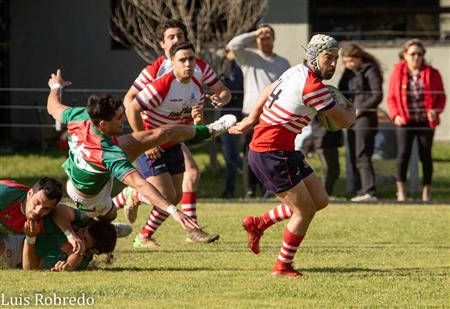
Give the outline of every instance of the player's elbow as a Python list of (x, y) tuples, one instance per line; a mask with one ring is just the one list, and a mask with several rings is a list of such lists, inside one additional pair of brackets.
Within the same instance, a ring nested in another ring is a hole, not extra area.
[(47, 110), (48, 114), (50, 114), (56, 121), (56, 113), (54, 109), (55, 108), (53, 108), (49, 105), (47, 105)]
[(133, 94), (127, 93), (124, 98), (124, 99), (123, 103), (126, 110), (131, 108), (132, 103), (135, 97)]

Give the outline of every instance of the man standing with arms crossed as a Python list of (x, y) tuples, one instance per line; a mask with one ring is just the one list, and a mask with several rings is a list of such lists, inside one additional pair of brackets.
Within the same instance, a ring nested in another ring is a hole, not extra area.
[[(148, 84), (159, 78), (167, 73), (172, 71), (172, 66), (169, 53), (172, 46), (177, 43), (185, 42), (187, 39), (187, 31), (186, 27), (182, 22), (175, 20), (168, 20), (161, 22), (158, 26), (157, 33), (161, 48), (164, 50), (164, 55), (157, 58), (154, 62), (143, 69), (138, 77), (128, 91), (124, 99), (124, 103), (128, 116), (131, 104), (136, 95)], [(182, 181), (182, 195), (180, 203), (184, 213), (197, 222), (196, 203), (196, 194), (200, 177), (200, 172), (188, 148), (183, 144), (181, 144), (184, 160), (185, 169)], [(215, 107), (221, 107), (225, 105), (230, 101), (231, 97), (229, 89), (219, 80), (216, 73), (211, 69), (209, 65), (200, 59), (196, 58), (193, 75), (197, 81), (211, 89), (215, 94), (206, 96)], [(152, 237), (153, 234), (164, 221), (167, 216), (164, 212), (160, 212), (157, 208), (153, 208), (146, 225), (145, 225), (140, 234), (141, 244), (150, 247), (155, 247), (157, 246)], [(205, 243), (212, 242), (220, 237), (216, 234), (210, 235), (203, 231), (193, 229), (192, 233), (188, 233), (186, 240), (190, 242), (194, 242)], [(148, 150), (145, 154), (149, 159), (156, 160), (162, 156), (161, 149), (158, 147)]]
[[(256, 31), (238, 35), (229, 42), (229, 46), (235, 56), (235, 59), (241, 68), (244, 78), (244, 99), (242, 112), (244, 116), (248, 116), (260, 93), (268, 86), (280, 77), (283, 72), (290, 68), (290, 63), (284, 58), (279, 56), (273, 52), (275, 36), (274, 28), (267, 24), (260, 24)], [(253, 130), (251, 130), (245, 135), (244, 152), (245, 155), (243, 168), (244, 172), (244, 180), (246, 193), (246, 197), (256, 197), (256, 187), (259, 183), (262, 189), (262, 185), (258, 180), (254, 174), (249, 168), (248, 163), (248, 146), (252, 138)], [(256, 44), (257, 49), (251, 47)]]

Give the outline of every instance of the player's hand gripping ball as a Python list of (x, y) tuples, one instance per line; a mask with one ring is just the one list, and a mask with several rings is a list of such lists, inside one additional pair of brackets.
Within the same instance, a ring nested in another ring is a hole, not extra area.
[[(326, 85), (327, 89), (328, 88), (333, 99), (337, 104), (341, 104), (345, 107), (349, 104), (351, 104), (339, 90), (333, 86), (329, 85)], [(330, 131), (337, 131), (341, 129), (340, 127), (333, 122), (330, 118), (319, 112), (317, 115), (317, 117), (321, 125), (325, 128)]]

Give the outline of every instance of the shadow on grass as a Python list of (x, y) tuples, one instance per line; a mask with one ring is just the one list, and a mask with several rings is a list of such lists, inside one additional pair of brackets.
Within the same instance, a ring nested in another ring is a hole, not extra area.
[[(359, 268), (351, 267), (347, 268), (331, 267), (326, 267), (324, 268), (300, 268), (301, 271), (309, 272), (324, 273), (387, 273), (385, 274), (397, 273), (403, 275), (407, 275), (413, 273), (422, 273), (420, 272), (429, 273), (431, 268), (401, 268), (385, 269), (363, 268)], [(442, 271), (442, 274), (434, 274), (437, 275), (446, 275), (445, 268), (434, 269)]]
[[(323, 267), (319, 268), (315, 267), (311, 268), (300, 268), (297, 269), (303, 272), (320, 273), (332, 273), (347, 274), (364, 273), (380, 275), (390, 275), (394, 274), (401, 276), (407, 276), (413, 273), (420, 273), (429, 274), (431, 270), (434, 272), (433, 276), (448, 276), (450, 268), (446, 267), (434, 268), (404, 268), (382, 269), (355, 267)], [(211, 272), (230, 272), (267, 271), (267, 268), (227, 268), (199, 267), (189, 268), (183, 267), (177, 268), (139, 267), (133, 266), (135, 267), (122, 267), (101, 269), (91, 269), (94, 270), (102, 270), (108, 272), (121, 272), (125, 271), (132, 272), (142, 272), (146, 271), (155, 272), (202, 272), (206, 271)]]

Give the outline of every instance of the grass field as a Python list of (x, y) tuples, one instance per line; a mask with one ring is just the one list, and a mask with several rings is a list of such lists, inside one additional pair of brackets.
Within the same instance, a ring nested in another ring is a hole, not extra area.
[[(47, 154), (42, 155), (32, 154), (0, 155), (0, 179), (12, 178), (17, 181), (30, 184), (44, 175), (51, 175), (65, 181), (67, 177), (61, 167), (61, 165), (64, 161), (64, 157), (57, 151)], [(197, 163), (201, 171), (201, 175), (198, 197), (209, 199), (219, 197), (223, 191), (225, 182), (224, 161), (220, 151), (219, 145), (217, 145), (218, 156), (218, 160), (222, 168), (215, 170), (210, 167), (208, 155), (203, 147), (193, 151)], [(448, 203), (450, 202), (450, 142), (435, 142), (433, 148), (433, 200)], [(340, 151), (341, 173), (335, 187), (335, 191), (334, 195), (340, 199), (347, 199), (351, 197), (345, 190), (345, 161), (344, 148), (341, 146)], [(395, 159), (389, 160), (378, 160), (374, 161), (375, 173), (386, 176), (395, 177)], [(380, 199), (395, 200), (395, 184), (391, 182), (378, 184), (377, 191), (377, 195)], [(236, 197), (241, 199), (244, 195), (243, 178), (241, 173), (237, 178), (236, 191)], [(320, 177), (322, 168), (318, 159), (314, 157), (307, 159), (315, 171)], [(408, 196), (416, 201), (420, 201), (420, 194), (416, 193)], [(116, 185), (114, 192), (118, 192), (122, 185)]]
[[(249, 214), (259, 214), (276, 205), (276, 201), (237, 200), (231, 203), (221, 201), (199, 200), (200, 225), (205, 225), (207, 230), (221, 234), (221, 240), (210, 245), (192, 245), (184, 242), (184, 233), (171, 218), (160, 228), (156, 235), (161, 247), (150, 251), (135, 251), (132, 246), (133, 235), (118, 241), (115, 262), (111, 265), (100, 264), (99, 268), (79, 273), (26, 272), (15, 270), (0, 270), (0, 304), (5, 307), (2, 296), (6, 302), (17, 301), (41, 293), (47, 297), (82, 296), (95, 298), (95, 308), (331, 308), (450, 308), (449, 282), (450, 268), (450, 208), (448, 204), (450, 188), (450, 154), (448, 144), (441, 144), (434, 150), (435, 166), (435, 203), (431, 205), (393, 204), (351, 205), (345, 203), (333, 204), (317, 215), (295, 259), (295, 265), (305, 275), (301, 278), (272, 278), (269, 274), (278, 253), (285, 223), (279, 223), (266, 232), (262, 241), (262, 252), (257, 256), (250, 253), (246, 246), (246, 235), (241, 226), (242, 216)], [(14, 155), (0, 157), (0, 179), (10, 178), (29, 184), (44, 175), (53, 175), (64, 181), (65, 177), (60, 165), (64, 159), (58, 155)], [(207, 165), (207, 155), (200, 153), (196, 157), (203, 172), (200, 196), (204, 198), (215, 197), (221, 193), (222, 173), (210, 170)], [(149, 210), (149, 206), (142, 206), (138, 222), (133, 225), (136, 232), (140, 229)], [(379, 162), (388, 174), (392, 172), (392, 162)], [(338, 196), (345, 196), (342, 177), (338, 184)], [(389, 198), (393, 188), (388, 188), (380, 194)], [(318, 170), (318, 162), (312, 159), (311, 164)], [(118, 219), (124, 221), (122, 212)]]
[[(253, 255), (246, 249), (246, 236), (240, 225), (242, 215), (262, 213), (273, 204), (241, 203), (202, 203), (199, 215), (208, 230), (220, 233), (222, 237), (218, 243), (207, 245), (188, 244), (184, 242), (184, 234), (172, 219), (165, 223), (158, 232), (159, 249), (150, 251), (136, 251), (131, 247), (132, 236), (119, 240), (115, 263), (105, 268), (77, 273), (26, 272), (13, 270), (1, 271), (2, 292), (6, 295), (33, 295), (38, 292), (48, 296), (79, 296), (83, 294), (95, 298), (95, 308), (340, 308), (357, 307), (386, 308), (450, 308), (448, 283), (450, 270), (449, 252), (450, 244), (449, 216), (450, 208), (442, 205), (424, 206), (365, 205), (361, 206), (331, 205), (316, 217), (295, 261), (297, 267), (305, 274), (301, 279), (289, 278), (272, 278), (269, 274), (279, 249), (284, 224), (275, 225), (264, 235), (260, 256)], [(133, 225), (137, 231), (144, 221), (144, 213), (148, 208), (141, 208), (140, 221)]]

